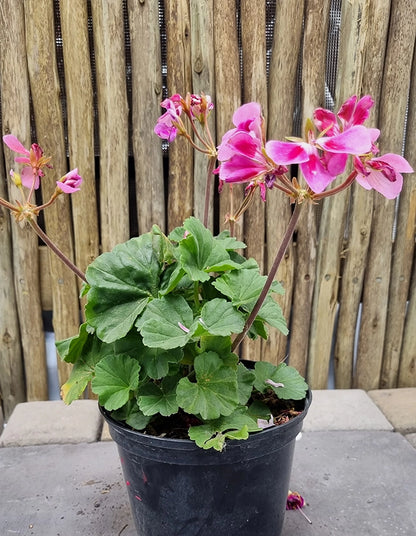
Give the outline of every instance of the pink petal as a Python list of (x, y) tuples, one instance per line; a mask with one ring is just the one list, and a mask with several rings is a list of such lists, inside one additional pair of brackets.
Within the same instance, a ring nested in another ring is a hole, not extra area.
[(35, 190), (39, 188), (40, 183), (39, 179), (39, 175), (34, 175), (32, 168), (28, 167), (26, 167), (22, 169), (21, 176), (22, 184), (27, 188), (31, 189), (34, 182), (34, 186), (33, 186)]
[(364, 154), (370, 151), (372, 146), (371, 134), (367, 128), (361, 125), (357, 125), (350, 128), (338, 135), (320, 138), (317, 140), (317, 144), (323, 149), (327, 151), (337, 153), (358, 154)]
[(261, 117), (261, 107), (259, 103), (255, 102), (251, 102), (245, 104), (241, 106), (234, 112), (232, 120), (235, 126), (241, 128), (246, 124), (256, 119)]
[(330, 153), (328, 152), (324, 154), (324, 159), (326, 166), (327, 171), (328, 170), (329, 174), (334, 177), (342, 173), (345, 169), (346, 164), (348, 159), (348, 155), (344, 153)]
[(314, 112), (314, 122), (318, 130), (321, 132), (325, 130), (327, 134), (332, 135), (336, 133), (334, 127), (336, 127), (336, 131), (338, 131), (337, 119), (334, 113), (326, 109), (321, 108), (317, 108)]
[(16, 157), (15, 160), (16, 163), (20, 163), (29, 164), (31, 163), (29, 158), (25, 157)]
[(29, 155), (30, 153), (21, 143), (14, 135), (9, 134), (2, 137), (4, 142), (11, 150), (20, 154), (24, 154)]
[(388, 180), (381, 171), (371, 171), (370, 174), (365, 177), (362, 175), (358, 174), (356, 178), (357, 182), (366, 189), (374, 189), (380, 193), (388, 199), (395, 199), (400, 193), (402, 189), (403, 183), (403, 178), (400, 173), (396, 173), (396, 180), (392, 181)]
[(349, 121), (351, 121), (356, 103), (357, 99), (357, 95), (353, 95), (344, 102), (338, 112), (338, 117), (342, 119), (344, 123), (349, 123)]
[(263, 173), (266, 171), (264, 164), (255, 161), (255, 160), (248, 158), (243, 155), (234, 155), (231, 159), (221, 164), (219, 170), (220, 179), (226, 182), (246, 182)]
[[(362, 125), (366, 120), (369, 116), (370, 110), (374, 104), (374, 101), (370, 95), (366, 95), (356, 102), (357, 97), (355, 96), (350, 99), (343, 105), (337, 115), (346, 122), (349, 126), (356, 125)], [(354, 106), (350, 110), (350, 104), (346, 104), (354, 98)]]
[(304, 143), (293, 143), (272, 140), (266, 143), (266, 152), (276, 164), (288, 165), (298, 163), (305, 162), (309, 159), (309, 155), (307, 149), (308, 144)]
[(324, 191), (329, 184), (329, 183), (333, 181), (335, 177), (330, 174), (324, 167), (321, 162), (317, 154), (311, 154), (309, 161), (300, 164), (301, 170), (309, 187), (316, 193), (320, 193)]
[(404, 173), (410, 173), (414, 171), (406, 159), (399, 155), (392, 153), (388, 153), (380, 157), (374, 158), (373, 157), (372, 161), (378, 161), (385, 162), (394, 168), (397, 172)]

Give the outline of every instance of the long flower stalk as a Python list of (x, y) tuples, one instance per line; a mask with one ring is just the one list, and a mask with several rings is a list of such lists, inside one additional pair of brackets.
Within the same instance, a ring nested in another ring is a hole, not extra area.
[(241, 343), (252, 325), (261, 308), (273, 282), (276, 274), (296, 227), (300, 214), (302, 203), (296, 203), (296, 204), (284, 236), (280, 245), (264, 286), (250, 314), (247, 319), (243, 331), (234, 339), (232, 346), (232, 351), (235, 351)]
[(36, 221), (32, 218), (27, 220), (32, 228), (41, 239), (53, 252), (56, 256), (82, 280), (87, 284), (86, 276), (56, 245), (47, 235), (40, 227)]

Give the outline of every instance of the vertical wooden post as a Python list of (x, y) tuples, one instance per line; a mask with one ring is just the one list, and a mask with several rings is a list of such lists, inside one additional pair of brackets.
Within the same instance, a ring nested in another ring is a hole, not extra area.
[[(190, 23), (189, 0), (165, 0), (165, 15), (167, 38), (167, 58), (168, 66), (167, 79), (169, 95), (180, 93), (183, 97), (188, 91), (192, 93), (191, 58), (191, 32)], [(179, 135), (169, 149), (168, 215), (168, 226), (169, 230), (182, 224), (185, 218), (191, 215), (193, 210), (193, 150), (189, 143)]]
[(164, 111), (160, 106), (162, 99), (162, 76), (158, 2), (140, 2), (129, 0), (128, 4), (129, 10), (130, 45), (132, 68), (132, 141), (135, 165), (136, 187), (136, 198), (139, 232), (149, 232), (153, 224), (158, 224), (163, 231), (166, 227), (165, 198), (163, 168), (163, 161), (161, 144), (153, 130), (158, 118)]
[[(53, 170), (49, 170), (42, 182), (42, 198), (47, 202), (55, 190), (57, 180), (67, 172), (67, 162), (65, 148), (60, 91), (57, 68), (55, 46), (54, 7), (52, 0), (28, 0), (24, 3), (25, 13), (26, 45), (31, 92), (36, 125), (37, 141), (44, 150), (45, 154), (53, 157)], [(67, 338), (77, 332), (79, 324), (79, 305), (77, 283), (74, 275), (60, 260), (50, 253), (50, 272), (53, 297), (53, 321), (56, 339)], [(72, 237), (72, 227), (70, 211), (70, 201), (67, 195), (61, 195), (54, 204), (45, 211), (46, 232), (50, 237), (72, 261), (74, 255)], [(58, 369), (61, 383), (67, 380), (70, 366), (58, 360)]]
[(116, 244), (129, 239), (128, 174), (128, 112), (126, 88), (124, 21), (123, 4), (122, 0), (96, 0), (90, 3), (92, 8), (97, 91), (100, 157), (100, 217), (102, 250), (107, 251), (113, 248)]
[[(7, 418), (16, 403), (24, 400), (24, 376), (26, 380), (26, 393), (29, 400), (46, 400), (48, 395), (45, 343), (40, 300), (39, 254), (37, 237), (29, 228), (22, 228), (12, 220), (12, 233), (13, 245), (12, 250), (8, 249), (10, 244), (1, 249), (5, 261), (13, 262), (13, 274), (1, 280), (7, 284), (6, 297), (6, 306), (0, 308), (3, 321), (9, 326), (3, 340), (6, 347), (4, 365), (9, 371), (3, 371), (12, 383), (8, 392), (2, 387), (2, 396)], [(1, 76), (2, 104), (2, 118), (3, 134), (11, 133), (18, 137), (26, 148), (31, 145), (30, 133), (29, 86), (27, 63), (21, 59), (26, 57), (25, 26), (23, 1), (4, 0), (0, 10)], [(2, 183), (9, 186), (9, 200), (21, 199), (19, 190), (11, 183), (8, 170), (20, 168), (14, 161), (15, 155), (6, 147), (5, 160), (7, 177), (2, 178)], [(24, 372), (21, 360), (21, 351), (15, 337), (19, 337), (17, 327), (12, 328), (16, 312), (18, 312), (20, 327), (20, 334), (24, 360)], [(8, 351), (12, 349), (16, 352), (11, 361), (7, 357)], [(16, 294), (16, 303), (13, 297), (13, 280)], [(10, 309), (13, 305), (17, 307), (17, 311)], [(3, 215), (8, 221), (9, 215)], [(5, 189), (1, 194), (6, 195)]]
[[(284, 0), (276, 4), (276, 11), (272, 53), (270, 65), (268, 104), (268, 139), (282, 140), (285, 136), (293, 134), (293, 124), (299, 55), (302, 39), (302, 27), (304, 8), (304, 0), (296, 2), (289, 0)], [(291, 208), (288, 198), (279, 192), (275, 191), (268, 195), (266, 207), (267, 220), (266, 235), (267, 266), (270, 268), (291, 216)], [(303, 322), (303, 315), (310, 312), (310, 307), (301, 307), (293, 321), (300, 320), (299, 327), (292, 325), (290, 336), (292, 341), (299, 339), (292, 347), (289, 361), (304, 374), (306, 365), (309, 322)], [(285, 289), (285, 295), (279, 297), (285, 317), (289, 320), (292, 303), (294, 276), (294, 250), (291, 243), (277, 273), (277, 280), (281, 281)], [(278, 363), (286, 357), (287, 337), (276, 330), (271, 330), (268, 341), (263, 345), (264, 359), (273, 362)], [(299, 337), (299, 331), (301, 327), (306, 327), (307, 333)]]
[[(194, 93), (199, 94), (204, 93), (209, 96), (216, 105), (215, 84), (214, 53), (214, 30), (213, 26), (214, 10), (214, 0), (191, 0), (190, 6), (191, 22), (191, 43), (192, 65), (192, 84)], [(194, 156), (194, 215), (202, 221), (204, 217), (205, 195), (207, 180), (207, 168), (208, 160), (206, 155), (196, 152)], [(210, 202), (208, 224), (208, 228), (213, 229), (213, 223), (214, 177), (212, 177), (212, 185), (210, 191)], [(215, 143), (215, 108), (209, 118), (210, 129)]]
[(84, 272), (92, 260), (99, 254), (99, 244), (94, 151), (94, 140), (92, 80), (88, 34), (87, 6), (85, 0), (74, 0), (70, 2), (61, 2), (60, 7), (65, 77), (65, 86), (68, 127), (68, 141), (70, 164), (71, 169), (77, 167), (83, 180), (80, 194), (71, 197), (74, 228), (75, 257), (77, 266)]
[[(358, 314), (361, 301), (368, 249), (370, 241), (373, 200), (374, 196), (355, 182), (351, 189), (347, 237), (344, 241), (343, 250), (343, 270), (340, 284), (338, 325), (334, 353), (335, 387), (340, 388), (351, 388), (353, 384), (355, 347)], [(347, 62), (352, 58), (357, 58), (350, 68), (350, 74), (344, 71), (343, 80), (358, 80), (351, 88), (350, 96), (355, 93), (359, 96), (370, 94), (376, 101), (366, 125), (376, 126), (378, 113), (381, 86), (380, 81), (383, 72), (390, 11), (390, 0), (377, 1), (371, 0), (365, 2), (359, 1), (354, 4), (345, 4), (342, 20), (346, 24), (341, 27), (341, 48), (346, 52), (342, 53)], [(348, 36), (356, 40), (356, 45), (349, 44)]]
[[(387, 200), (383, 196), (375, 194), (372, 231), (364, 289), (362, 321), (358, 348), (356, 388), (373, 389), (380, 387), (380, 376), (382, 368), (383, 352), (387, 322), (387, 312), (391, 271), (392, 236), (395, 208), (395, 203)], [(389, 152), (401, 153), (411, 71), (411, 60), (413, 56), (416, 27), (416, 4), (411, 6), (404, 0), (392, 0), (389, 32), (382, 88), (380, 107), (379, 126), (383, 133), (380, 143), (380, 153)]]

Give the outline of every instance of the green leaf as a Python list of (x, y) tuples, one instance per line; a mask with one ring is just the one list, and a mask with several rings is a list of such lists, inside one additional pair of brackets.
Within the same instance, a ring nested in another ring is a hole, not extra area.
[(110, 252), (102, 254), (89, 265), (86, 274), (90, 288), (88, 292), (88, 302), (85, 309), (87, 321), (96, 329), (98, 337), (107, 342), (112, 342), (125, 336), (133, 325), (136, 319), (142, 312), (149, 300), (157, 296), (159, 283), (159, 276), (164, 258), (164, 254), (166, 247), (164, 239), (160, 236), (148, 233), (118, 245)]
[(237, 270), (224, 274), (219, 277), (213, 282), (213, 286), (224, 295), (230, 298), (234, 306), (238, 307), (243, 305), (250, 304), (257, 299), (264, 286), (266, 280), (266, 276), (261, 276), (255, 269), (244, 269)]
[(150, 382), (140, 386), (138, 392), (138, 404), (140, 409), (143, 413), (145, 415), (151, 416), (159, 413), (163, 416), (168, 416), (178, 412), (178, 404), (176, 400), (176, 389), (179, 377), (175, 377), (167, 377), (158, 385), (152, 382)]
[(112, 345), (108, 345), (99, 340), (95, 334), (89, 334), (82, 348), (82, 352), (79, 352), (77, 347), (77, 357), (75, 361), (70, 361), (75, 363), (71, 370), (69, 378), (61, 387), (61, 395), (65, 403), (68, 404), (82, 396), (88, 384), (94, 377), (96, 365), (107, 355), (111, 355), (113, 351)]
[(233, 368), (225, 365), (220, 357), (214, 352), (207, 352), (199, 355), (195, 358), (194, 365), (196, 377), (196, 382), (192, 382), (187, 378), (182, 378), (179, 382), (177, 390), (177, 398), (179, 406), (183, 408), (187, 413), (199, 415), (204, 419), (215, 419), (222, 415), (229, 415), (236, 407), (238, 403), (238, 394), (237, 373)]
[(217, 298), (206, 303), (201, 310), (201, 315), (199, 321), (205, 330), (212, 335), (227, 336), (235, 333), (239, 333), (243, 330), (245, 321), (243, 315), (233, 307), (233, 305), (225, 299)]
[(249, 399), (252, 393), (255, 376), (254, 372), (246, 368), (243, 363), (239, 362), (237, 369), (238, 391), (239, 398), (239, 402), (241, 405), (245, 405)]
[(112, 418), (118, 421), (125, 421), (128, 425), (134, 429), (138, 430), (142, 430), (146, 427), (150, 420), (150, 416), (145, 416), (138, 407), (136, 399), (130, 399), (125, 405), (111, 413)]
[[(286, 321), (283, 312), (279, 304), (270, 296), (268, 296), (262, 306), (256, 318), (261, 320), (274, 327), (278, 329), (286, 336), (289, 332)], [(253, 303), (249, 310), (251, 311), (255, 304)]]
[(143, 338), (143, 342), (146, 346), (165, 349), (170, 349), (184, 346), (192, 336), (191, 327), (193, 323), (193, 311), (182, 296), (175, 296), (169, 295), (161, 298), (153, 300), (148, 306), (140, 321), (140, 330)]
[[(267, 362), (257, 362), (254, 369), (256, 377), (254, 385), (257, 390), (263, 393), (270, 389), (274, 391), (280, 399), (284, 399), (301, 400), (305, 398), (308, 386), (304, 379), (295, 368), (288, 366), (284, 363), (281, 363), (277, 366)], [(280, 388), (272, 384), (284, 384)], [(272, 383), (268, 383), (270, 379)]]
[(219, 451), (223, 450), (226, 439), (247, 439), (250, 432), (255, 432), (260, 431), (256, 420), (249, 415), (246, 407), (238, 406), (232, 414), (220, 418), (198, 426), (192, 426), (189, 430), (189, 435), (190, 439), (194, 440), (198, 446), (204, 449), (214, 448)]
[(83, 351), (84, 346), (87, 341), (89, 336), (87, 331), (87, 327), (85, 323), (80, 326), (78, 335), (59, 341), (55, 343), (58, 353), (61, 359), (66, 362), (74, 364), (78, 360), (81, 355)]
[(92, 389), (94, 393), (99, 395), (99, 403), (109, 411), (118, 409), (125, 404), (129, 399), (131, 391), (136, 390), (138, 386), (140, 366), (138, 362), (126, 355), (112, 355), (105, 358), (98, 363), (95, 369), (95, 376), (92, 382)]
[(228, 230), (223, 230), (219, 235), (215, 237), (216, 240), (220, 242), (223, 247), (227, 250), (230, 250), (243, 249), (247, 247), (245, 243), (241, 241), (239, 241), (234, 237), (230, 236), (230, 231)]
[(219, 242), (215, 240), (210, 231), (196, 218), (191, 217), (184, 221), (184, 227), (189, 234), (179, 243), (180, 260), (183, 268), (188, 274), (193, 281), (205, 281), (209, 280), (209, 271), (213, 271), (211, 267), (227, 262), (233, 264), (226, 250)]
[(170, 366), (172, 363), (177, 364), (183, 359), (183, 350), (180, 348), (175, 348), (167, 350), (159, 348), (152, 348), (142, 345), (142, 346), (138, 355), (138, 359), (146, 374), (153, 379), (159, 379), (169, 374)]

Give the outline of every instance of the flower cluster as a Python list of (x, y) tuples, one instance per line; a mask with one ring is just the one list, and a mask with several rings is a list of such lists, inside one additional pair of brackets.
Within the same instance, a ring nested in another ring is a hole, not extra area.
[[(45, 176), (44, 168), (53, 168), (50, 164), (51, 158), (45, 156), (42, 148), (34, 142), (28, 151), (13, 134), (3, 135), (3, 140), (7, 147), (21, 156), (15, 157), (15, 162), (23, 165), (20, 175), (12, 169), (10, 175), (14, 183), (20, 191), (21, 200), (15, 200), (14, 204), (0, 197), (0, 204), (9, 210), (20, 224), (28, 223), (35, 232), (70, 269), (85, 282), (85, 276), (50, 239), (37, 223), (37, 218), (40, 212), (54, 203), (58, 196), (64, 193), (69, 194), (79, 191), (82, 183), (82, 178), (78, 173), (78, 169), (76, 168), (68, 172), (57, 181), (55, 190), (48, 201), (40, 205), (36, 205), (33, 201), (34, 193), (41, 186), (41, 179)], [(26, 193), (24, 186), (28, 191)]]
[[(376, 143), (380, 135), (379, 129), (364, 126), (374, 102), (370, 95), (358, 99), (355, 95), (347, 99), (336, 114), (328, 109), (318, 108), (313, 112), (313, 120), (307, 120), (304, 139), (289, 137), (284, 141), (272, 140), (266, 141), (265, 124), (260, 105), (255, 102), (244, 104), (235, 111), (233, 118), (234, 128), (225, 133), (216, 153), (220, 164), (215, 171), (219, 176), (219, 186), (220, 192), (224, 184), (247, 183), (246, 192), (247, 198), (240, 209), (229, 219), (236, 220), (247, 207), (254, 191), (258, 189), (264, 202), (268, 189), (277, 188), (289, 196), (292, 201), (301, 202), (305, 199), (317, 200), (334, 194), (347, 187), (355, 180), (364, 188), (376, 190), (388, 199), (395, 199), (402, 189), (403, 181), (402, 173), (408, 173), (413, 171), (410, 165), (402, 156), (390, 153), (380, 156)], [(213, 109), (209, 96), (188, 95), (184, 98), (176, 94), (160, 104), (167, 110), (156, 123), (155, 132), (162, 138), (172, 142), (178, 134), (191, 139), (181, 118), (182, 111), (190, 119), (193, 131), (198, 132), (194, 124), (199, 122), (205, 132), (209, 130), (206, 120), (207, 114)], [(306, 183), (306, 188), (300, 187), (296, 178), (288, 179), (288, 166), (298, 164)], [(331, 183), (345, 172), (349, 156), (352, 156), (352, 171), (342, 184), (331, 188)], [(212, 145), (199, 149), (212, 155), (214, 151)]]
[(289, 141), (265, 141), (264, 130), (264, 119), (261, 114), (260, 106), (256, 103), (249, 103), (242, 106), (236, 111), (233, 118), (234, 128), (225, 134), (218, 151), (220, 183), (248, 182), (248, 190), (258, 187), (264, 201), (266, 188), (277, 187), (295, 199), (300, 199), (300, 191), (297, 184), (288, 180), (286, 176), (287, 166), (291, 164), (298, 164), (307, 184), (308, 196), (316, 200), (336, 192), (340, 189), (325, 191), (335, 179), (345, 171), (348, 157), (353, 156), (353, 173), (345, 187), (354, 179), (366, 189), (375, 189), (387, 198), (392, 199), (398, 196), (402, 188), (403, 180), (401, 173), (414, 171), (402, 156), (389, 153), (378, 157), (378, 149), (375, 144), (381, 132), (377, 129), (365, 127), (364, 123), (374, 102), (370, 96), (365, 96), (360, 99), (353, 95), (341, 107), (337, 114), (319, 107), (314, 111), (313, 120), (306, 123), (305, 139), (288, 138)]

